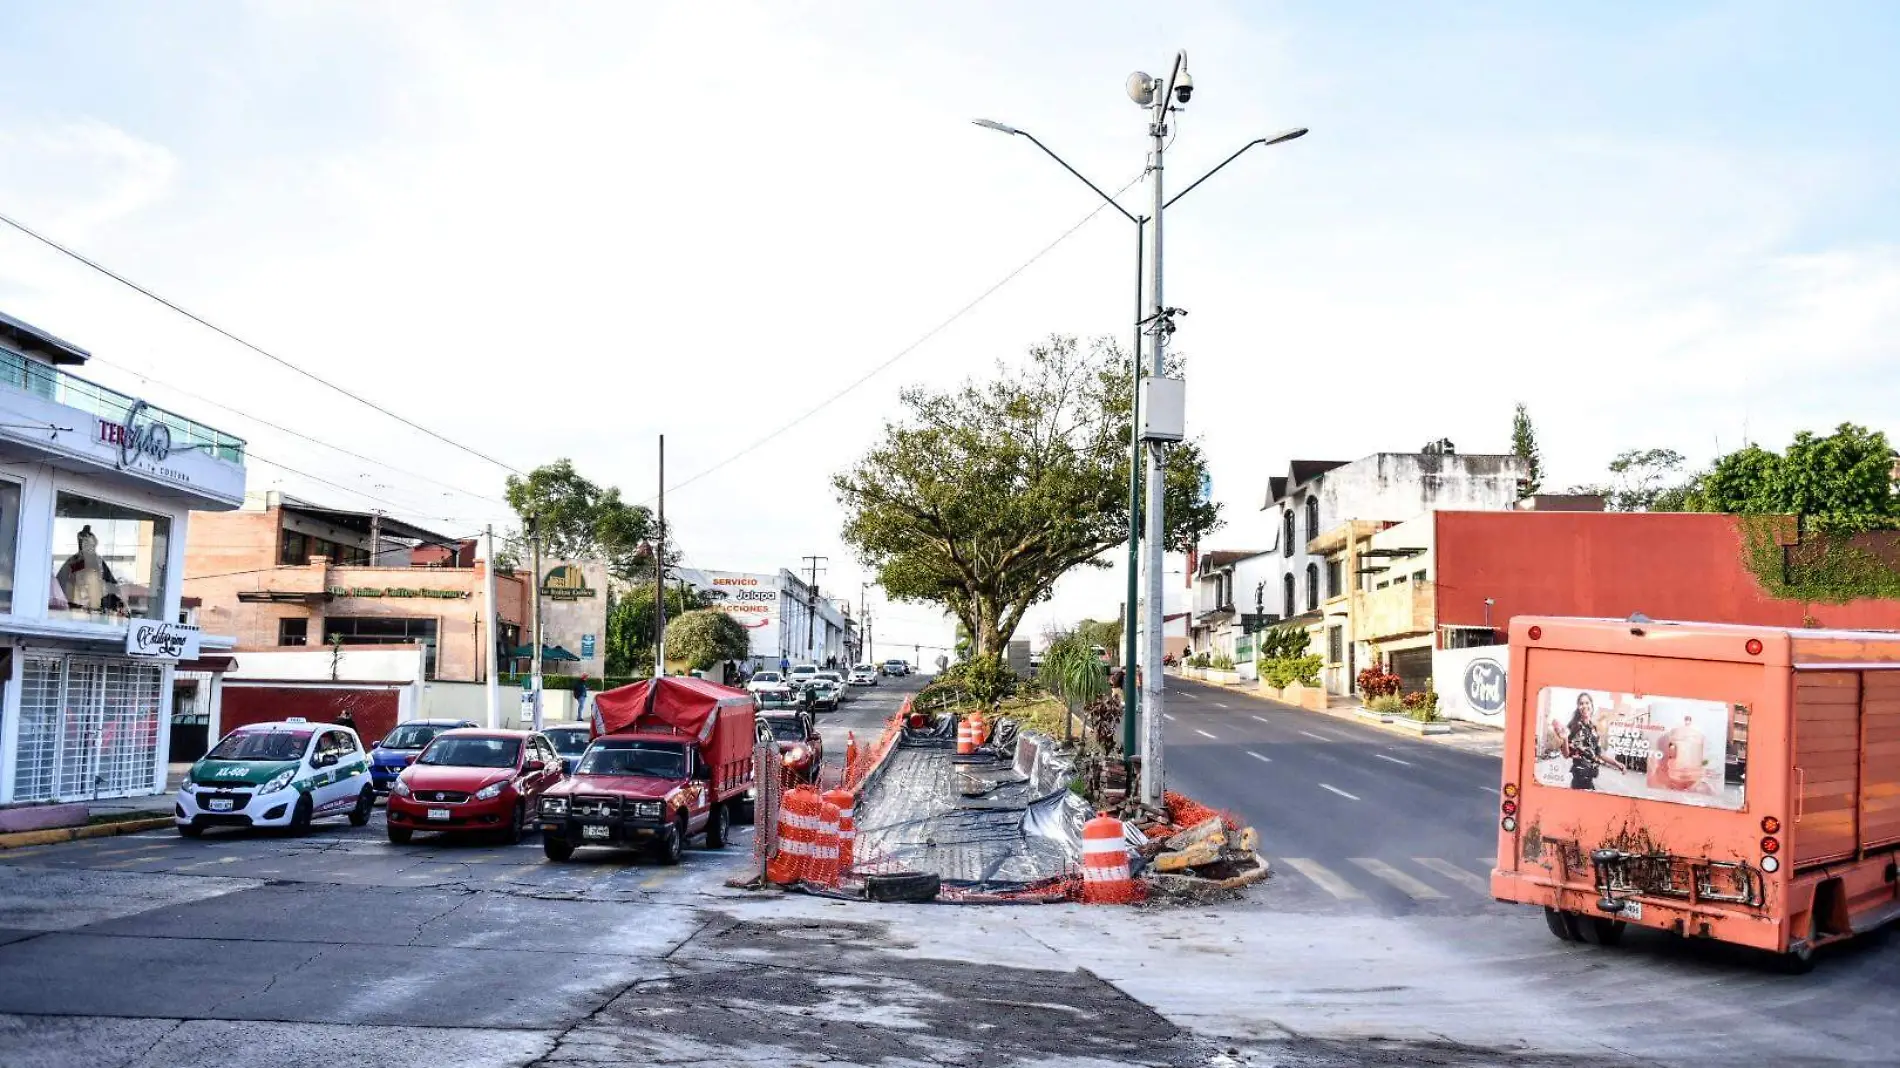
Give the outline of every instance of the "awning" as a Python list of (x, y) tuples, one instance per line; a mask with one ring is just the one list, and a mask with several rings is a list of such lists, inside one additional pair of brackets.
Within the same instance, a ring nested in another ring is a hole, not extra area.
[[(582, 659), (558, 645), (554, 646), (542, 645), (542, 660), (547, 661), (555, 661), (578, 662)], [(533, 646), (521, 645), (507, 650), (506, 656), (511, 659), (529, 659), (533, 657)]]

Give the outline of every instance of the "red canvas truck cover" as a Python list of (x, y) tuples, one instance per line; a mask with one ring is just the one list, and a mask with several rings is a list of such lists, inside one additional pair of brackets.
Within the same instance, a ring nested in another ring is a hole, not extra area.
[(593, 700), (592, 732), (597, 736), (612, 734), (648, 734), (682, 736), (694, 742), (714, 770), (713, 791), (715, 801), (724, 801), (743, 793), (752, 785), (756, 705), (750, 693), (696, 678), (671, 676), (647, 680), (599, 693)]
[(1557, 936), (1607, 942), (1630, 923), (1808, 958), (1815, 948), (1900, 916), (1895, 850), (1900, 849), (1900, 634), (1626, 620), (1518, 617), (1511, 624), (1505, 748), (1498, 817), (1498, 864), (1491, 883), (1497, 899), (1542, 906)]

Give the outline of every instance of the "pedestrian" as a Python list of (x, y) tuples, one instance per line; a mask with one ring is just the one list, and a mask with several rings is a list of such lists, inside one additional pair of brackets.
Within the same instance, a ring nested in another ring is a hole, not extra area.
[(573, 693), (575, 700), (575, 718), (581, 720), (586, 719), (585, 708), (589, 691), (587, 674), (583, 674), (574, 682)]
[(356, 722), (350, 710), (346, 707), (338, 714), (334, 720), (334, 725), (350, 728), (353, 731), (356, 727)]
[(789, 658), (782, 656), (779, 662), (779, 671), (783, 674), (789, 673), (791, 665)]

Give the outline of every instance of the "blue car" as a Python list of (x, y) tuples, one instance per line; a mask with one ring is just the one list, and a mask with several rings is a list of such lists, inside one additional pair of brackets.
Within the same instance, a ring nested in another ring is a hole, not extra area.
[(372, 745), (370, 765), (372, 786), (379, 794), (389, 793), (398, 775), (415, 761), (422, 751), (438, 734), (451, 729), (478, 727), (475, 722), (463, 719), (424, 719), (400, 723), (385, 737)]
[(571, 776), (591, 740), (591, 729), (586, 723), (546, 727), (543, 733), (553, 744), (556, 751), (561, 758), (567, 774)]

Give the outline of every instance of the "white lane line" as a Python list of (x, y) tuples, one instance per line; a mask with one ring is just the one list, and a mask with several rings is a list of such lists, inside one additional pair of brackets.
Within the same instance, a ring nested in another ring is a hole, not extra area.
[(1254, 751), (1247, 751), (1247, 755), (1262, 762), (1271, 762), (1270, 758)]
[(1212, 704), (1216, 707), (1224, 710), (1229, 708), (1229, 706), (1222, 702), (1214, 701)]
[(1349, 858), (1352, 863), (1395, 887), (1412, 898), (1419, 900), (1440, 900), (1446, 897), (1444, 893), (1395, 867), (1375, 858)]
[(1355, 802), (1362, 799), (1352, 794), (1325, 783), (1318, 783), (1321, 788)]
[(1336, 897), (1348, 900), (1364, 899), (1365, 895), (1336, 873), (1315, 861), (1303, 858), (1285, 857), (1282, 861)]
[(1199, 734), (1211, 740), (1218, 740), (1215, 735), (1203, 730), (1196, 729), (1195, 733)]
[(1414, 862), (1479, 894), (1490, 897), (1490, 886), (1488, 880), (1440, 858), (1413, 858)]
[(1494, 795), (1500, 795), (1500, 789), (1486, 786), (1487, 787), (1479, 787), (1483, 790)]
[(1329, 742), (1333, 740), (1327, 736), (1304, 730), (1300, 730), (1298, 733), (1317, 740)]
[(1413, 766), (1410, 762), (1382, 754), (1372, 754), (1377, 758), (1408, 767)]
[(1263, 724), (1270, 724), (1270, 720), (1258, 715), (1252, 715), (1249, 717)]
[(1176, 717), (1172, 714), (1168, 713), (1163, 713), (1164, 719), (1168, 721), (1174, 721)]

